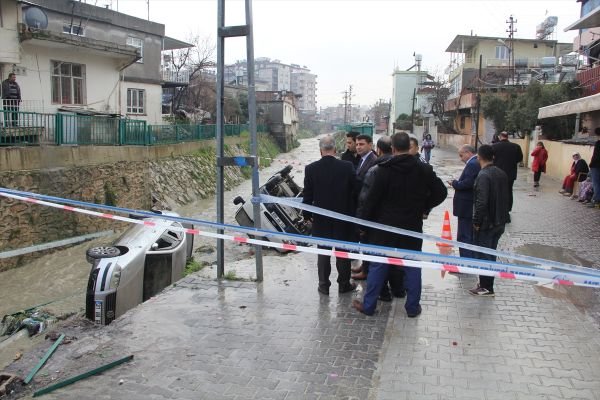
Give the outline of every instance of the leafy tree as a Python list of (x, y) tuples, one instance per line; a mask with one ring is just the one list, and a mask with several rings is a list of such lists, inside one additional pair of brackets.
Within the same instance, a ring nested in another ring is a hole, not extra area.
[(486, 119), (490, 119), (493, 123), (496, 130), (498, 132), (505, 130), (505, 122), (507, 111), (508, 106), (508, 102), (504, 99), (497, 95), (484, 95), (481, 99), (480, 109)]
[(537, 117), (539, 108), (558, 103), (571, 100), (578, 97), (577, 82), (544, 85), (538, 82), (532, 82), (524, 93), (512, 92), (507, 95), (487, 94), (482, 97), (481, 109), (485, 118), (491, 119), (497, 131), (507, 130), (512, 132), (523, 133), (532, 131), (539, 122), (541, 122), (545, 136), (551, 139), (559, 139), (571, 137), (574, 127), (574, 116), (564, 116), (546, 119), (538, 121)]
[(411, 118), (410, 116), (404, 113), (399, 115), (395, 122), (395, 129), (403, 130), (412, 131), (412, 127)]

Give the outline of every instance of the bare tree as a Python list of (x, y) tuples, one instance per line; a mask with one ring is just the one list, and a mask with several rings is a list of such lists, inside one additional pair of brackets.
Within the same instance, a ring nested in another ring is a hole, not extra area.
[(200, 108), (207, 110), (201, 106), (205, 103), (199, 98), (209, 94), (211, 85), (214, 93), (215, 82), (203, 76), (203, 73), (217, 66), (214, 60), (215, 45), (209, 37), (200, 38), (198, 35), (194, 36), (190, 35), (189, 43), (193, 44), (193, 47), (181, 49), (171, 50), (170, 67), (175, 73), (177, 77), (189, 72), (189, 85), (175, 89), (172, 102), (174, 109), (185, 108)]
[[(433, 89), (429, 97), (429, 101), (431, 105), (431, 112), (442, 127), (451, 132), (457, 132), (452, 125), (445, 117), (446, 111), (446, 105), (450, 92), (448, 82), (439, 77), (428, 85)], [(459, 95), (457, 106), (460, 104), (460, 97)]]

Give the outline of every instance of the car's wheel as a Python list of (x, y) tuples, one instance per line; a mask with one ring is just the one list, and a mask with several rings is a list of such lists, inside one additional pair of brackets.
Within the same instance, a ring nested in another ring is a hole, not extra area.
[(122, 253), (117, 247), (111, 246), (99, 246), (90, 248), (86, 252), (86, 258), (89, 263), (93, 263), (95, 259), (96, 260), (106, 258), (110, 258), (117, 257)]

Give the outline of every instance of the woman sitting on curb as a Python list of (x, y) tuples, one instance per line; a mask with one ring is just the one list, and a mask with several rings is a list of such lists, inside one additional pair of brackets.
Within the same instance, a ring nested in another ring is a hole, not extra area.
[(589, 169), (588, 165), (585, 160), (581, 158), (580, 154), (576, 152), (573, 155), (573, 162), (571, 166), (570, 172), (571, 173), (564, 178), (562, 188), (559, 192), (560, 193), (567, 196), (571, 196), (573, 192), (573, 188), (575, 181), (581, 182), (585, 180)]

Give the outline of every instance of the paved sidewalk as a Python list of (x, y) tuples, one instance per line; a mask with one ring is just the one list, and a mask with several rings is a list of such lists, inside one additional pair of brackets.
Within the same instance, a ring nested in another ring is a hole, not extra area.
[[(136, 355), (134, 361), (44, 396), (48, 399), (385, 399), (600, 399), (600, 335), (593, 316), (599, 302), (596, 289), (542, 287), (523, 282), (497, 280), (496, 298), (474, 298), (465, 291), (476, 283), (472, 275), (448, 275), (442, 280), (438, 272), (424, 272), (423, 315), (412, 320), (406, 317), (402, 302), (380, 303), (379, 312), (371, 318), (357, 313), (350, 307), (351, 299), (362, 297), (362, 292), (337, 296), (335, 282), (329, 298), (316, 292), (316, 256), (303, 254), (280, 255), (266, 251), (264, 283), (213, 281), (210, 270), (194, 275), (103, 328), (92, 329), (71, 344), (61, 347), (33, 383), (35, 389), (130, 354)], [(500, 244), (505, 249), (600, 267), (600, 210), (589, 209), (556, 193), (555, 182), (543, 178), (541, 192), (530, 191), (530, 178), (523, 169), (516, 185), (514, 218)], [(435, 149), (433, 161), (439, 174), (446, 178), (457, 175), (463, 168), (454, 152)], [(443, 210), (451, 210), (451, 198), (433, 211), (424, 229), (429, 233), (440, 234)], [(43, 347), (14, 364), (11, 369), (25, 375), (45, 351)], [(253, 275), (254, 260), (243, 260), (226, 266), (240, 276)], [(426, 244), (426, 251), (437, 251), (434, 244)]]

